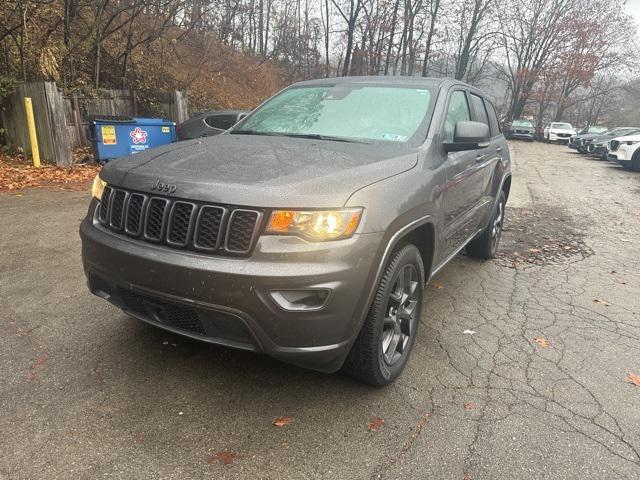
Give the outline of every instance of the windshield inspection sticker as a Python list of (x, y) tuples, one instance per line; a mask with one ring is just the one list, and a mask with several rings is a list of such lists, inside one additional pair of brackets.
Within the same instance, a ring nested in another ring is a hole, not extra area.
[(384, 140), (397, 141), (405, 141), (407, 137), (406, 136), (388, 133), (382, 133), (382, 139)]
[(111, 125), (102, 125), (101, 128), (102, 141), (103, 145), (116, 145), (116, 136), (115, 127)]

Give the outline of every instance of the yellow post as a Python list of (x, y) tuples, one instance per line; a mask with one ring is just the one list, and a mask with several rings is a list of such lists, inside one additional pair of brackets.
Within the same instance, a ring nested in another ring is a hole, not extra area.
[(39, 153), (36, 130), (33, 112), (32, 101), (30, 97), (25, 97), (24, 102), (30, 141), (33, 159), (33, 165), (38, 168), (41, 166), (40, 161)]

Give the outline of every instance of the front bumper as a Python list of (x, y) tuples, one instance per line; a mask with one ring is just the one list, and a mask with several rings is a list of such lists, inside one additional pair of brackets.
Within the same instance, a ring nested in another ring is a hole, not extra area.
[[(368, 299), (378, 266), (376, 262), (383, 234), (360, 234), (346, 240), (327, 243), (312, 243), (293, 237), (264, 236), (260, 238), (251, 257), (242, 259), (188, 252), (150, 244), (108, 231), (94, 221), (95, 200), (80, 228), (83, 264), (91, 292), (115, 304), (134, 317), (168, 330), (207, 342), (262, 352), (290, 363), (325, 372), (333, 372), (341, 367), (358, 332), (368, 307)], [(300, 311), (284, 310), (271, 295), (272, 291), (323, 289), (330, 292), (322, 308)]]
[(567, 134), (558, 134), (549, 132), (548, 137), (549, 141), (556, 142), (567, 142), (567, 144), (570, 140), (571, 135)]
[(510, 139), (517, 139), (534, 140), (534, 136), (533, 132), (526, 132), (526, 133), (515, 131), (508, 131), (507, 136)]
[(615, 152), (610, 152), (609, 159), (622, 165), (630, 165), (632, 161), (634, 155), (637, 150), (640, 146), (636, 144), (629, 145), (625, 143), (621, 143), (618, 148)]
[(590, 145), (588, 149), (588, 153), (594, 156), (605, 158), (607, 157), (608, 151), (607, 147), (603, 145)]

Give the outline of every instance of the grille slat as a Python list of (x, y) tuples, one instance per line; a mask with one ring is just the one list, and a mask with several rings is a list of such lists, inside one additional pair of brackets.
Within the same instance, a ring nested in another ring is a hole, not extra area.
[(234, 252), (243, 253), (249, 251), (253, 240), (253, 236), (259, 213), (255, 211), (238, 209), (232, 212), (229, 223), (229, 227), (227, 235), (226, 246), (227, 250)]
[(123, 227), (123, 225), (125, 202), (127, 198), (127, 192), (120, 190), (115, 190), (110, 201), (110, 218), (109, 223), (110, 227), (117, 230), (121, 230)]
[(168, 211), (169, 201), (162, 198), (154, 197), (149, 200), (149, 205), (147, 210), (144, 235), (147, 240), (157, 242), (161, 241), (162, 238), (166, 229), (166, 219)]
[(221, 207), (207, 206), (202, 206), (200, 210), (198, 217), (196, 229), (194, 237), (194, 246), (199, 249), (206, 250), (214, 250), (219, 248), (222, 239), (221, 230), (223, 226), (223, 222), (227, 215), (227, 210)]
[(172, 247), (217, 254), (246, 255), (250, 253), (255, 243), (263, 214), (258, 211), (165, 198), (106, 186), (96, 215), (98, 222), (111, 230), (145, 241), (163, 244)]
[(184, 247), (188, 243), (192, 227), (192, 218), (196, 208), (195, 204), (179, 201), (173, 203), (169, 220), (169, 224), (167, 238), (167, 243), (176, 246)]
[(125, 232), (132, 235), (137, 236), (141, 233), (142, 222), (146, 197), (140, 194), (135, 193), (130, 195), (129, 201), (127, 205), (127, 210), (125, 222)]
[(109, 187), (106, 187), (103, 193), (100, 206), (99, 213), (99, 221), (105, 225), (109, 219), (108, 214), (109, 210), (110, 198), (113, 190)]

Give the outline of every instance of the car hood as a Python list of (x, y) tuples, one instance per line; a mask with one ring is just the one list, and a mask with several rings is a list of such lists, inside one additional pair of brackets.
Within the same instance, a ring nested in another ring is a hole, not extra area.
[(133, 190), (156, 193), (151, 187), (158, 182), (175, 186), (174, 197), (192, 200), (256, 207), (289, 207), (310, 208), (343, 206), (353, 192), (368, 185), (411, 169), (417, 164), (417, 150), (401, 145), (361, 144), (274, 136), (224, 135), (171, 144), (110, 162), (102, 169), (101, 178), (109, 184)]
[(638, 134), (632, 134), (634, 135), (622, 136), (617, 137), (610, 139), (620, 142), (629, 142), (627, 141), (636, 142), (640, 142), (640, 135)]
[(615, 137), (612, 135), (597, 135), (590, 138), (594, 144), (597, 143), (605, 142)]
[(584, 140), (591, 140), (597, 137), (602, 136), (602, 134), (580, 134), (576, 136), (576, 138)]

